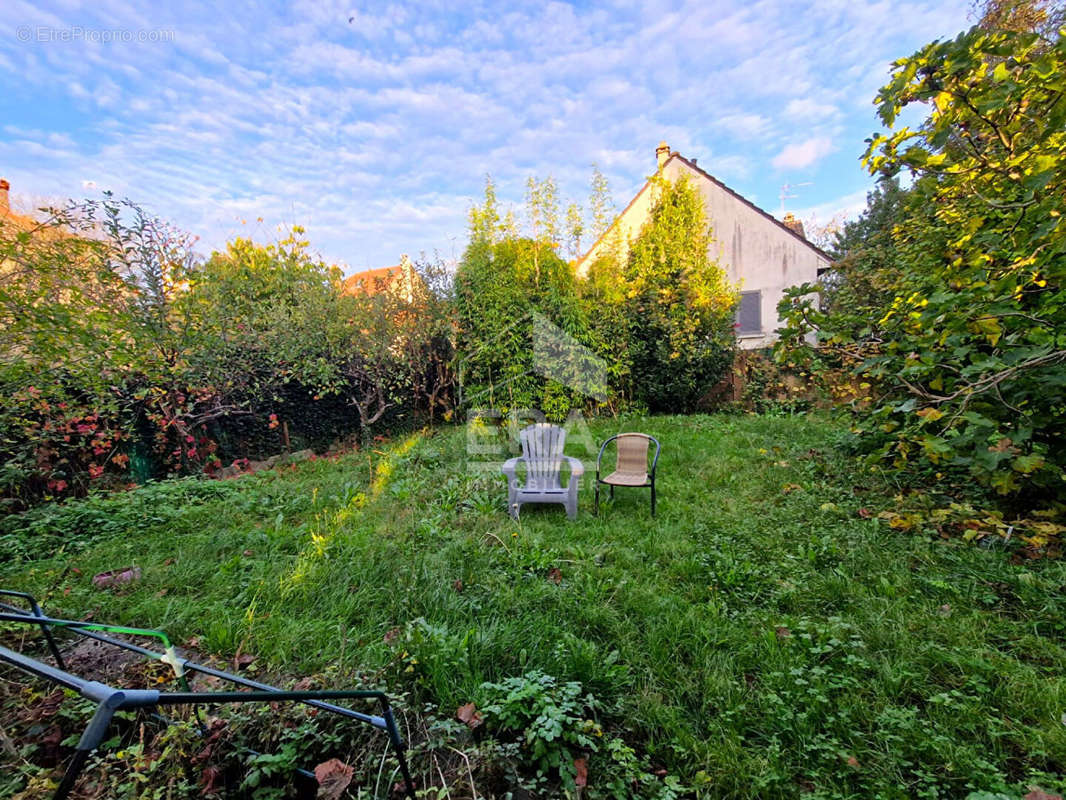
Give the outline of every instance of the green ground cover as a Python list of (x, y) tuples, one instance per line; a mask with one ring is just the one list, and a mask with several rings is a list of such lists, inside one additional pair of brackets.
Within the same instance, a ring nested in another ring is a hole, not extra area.
[[(31, 512), (3, 524), (0, 584), (35, 592), (54, 613), (161, 628), (207, 655), (252, 654), (261, 673), (295, 677), (318, 672), (345, 686), (356, 678), (384, 684), (416, 713), (426, 705), (443, 721), (469, 701), (485, 712), (485, 724), (472, 735), (459, 723), (425, 727), (469, 759), (448, 797), (488, 796), (525, 785), (533, 796), (564, 796), (574, 777), (573, 758), (588, 758), (585, 796), (816, 797), (964, 797), (977, 790), (1021, 796), (1031, 784), (1061, 792), (1066, 761), (1066, 566), (1046, 560), (1015, 564), (1003, 547), (984, 548), (888, 528), (875, 513), (898, 508), (897, 491), (838, 451), (842, 432), (825, 418), (724, 416), (605, 419), (590, 424), (596, 440), (625, 429), (650, 432), (662, 440), (659, 516), (649, 517), (646, 491), (629, 490), (593, 518), (590, 491), (583, 490), (580, 517), (568, 524), (561, 507), (527, 507), (519, 524), (505, 515), (503, 478), (468, 470), (466, 431), (446, 428), (331, 460), (324, 459), (225, 482), (187, 480)], [(93, 574), (129, 564), (141, 566), (142, 580), (117, 592), (92, 587)], [(423, 788), (433, 780), (433, 768), (422, 762)], [(547, 715), (522, 717), (541, 702)]]

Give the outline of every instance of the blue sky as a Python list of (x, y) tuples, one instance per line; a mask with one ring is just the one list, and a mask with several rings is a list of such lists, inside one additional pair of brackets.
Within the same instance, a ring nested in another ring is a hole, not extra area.
[(592, 163), (608, 175), (616, 205), (624, 205), (654, 167), (654, 148), (661, 139), (764, 208), (779, 214), (781, 185), (793, 184), (787, 207), (803, 220), (859, 210), (871, 181), (859, 164), (864, 139), (879, 126), (871, 102), (893, 59), (969, 26), (968, 0), (819, 1), (594, 3), (448, 2), (354, 4), (350, 2), (226, 3), (5, 0), (0, 5), (0, 175), (11, 180), (14, 201), (93, 196), (108, 188), (199, 236), (205, 251), (236, 235), (273, 240), (280, 225), (302, 224), (322, 256), (353, 270), (394, 264), (403, 252), (461, 253), (466, 237), (466, 212), (491, 172), (502, 200), (520, 204), (528, 175), (555, 176), (563, 199), (586, 200)]

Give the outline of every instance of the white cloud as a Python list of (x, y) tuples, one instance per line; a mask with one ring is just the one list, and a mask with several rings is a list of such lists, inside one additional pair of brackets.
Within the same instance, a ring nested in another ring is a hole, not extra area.
[(834, 148), (830, 139), (823, 137), (814, 137), (801, 142), (787, 145), (773, 158), (772, 163), (776, 169), (801, 169), (811, 166), (832, 152)]
[(772, 120), (766, 115), (755, 113), (733, 113), (720, 117), (714, 121), (716, 126), (738, 138), (743, 139), (765, 135), (772, 128)]
[(661, 138), (750, 198), (778, 196), (782, 178), (774, 169), (807, 169), (804, 202), (827, 204), (869, 181), (855, 160), (863, 138), (876, 124), (870, 102), (892, 59), (967, 26), (965, 0), (824, 0), (798, 11), (777, 0), (617, 2), (592, 8), (576, 3), (513, 4), (484, 0), (474, 6), (397, 0), (377, 9), (351, 0), (298, 0), (290, 9), (220, 16), (207, 0), (187, 0), (138, 12), (117, 0), (53, 3), (49, 13), (30, 0), (0, 0), (0, 30), (24, 25), (173, 29), (173, 42), (125, 45), (25, 44), (0, 36), (0, 75), (18, 77), (0, 99), (6, 131), (0, 133), (0, 171), (23, 191), (83, 195), (85, 175), (201, 236), (206, 247), (220, 247), (227, 236), (257, 234), (239, 221), (262, 216), (264, 234), (280, 224), (305, 223), (312, 241), (328, 259), (369, 266), (394, 263), (400, 252), (462, 249), (468, 203), (480, 195), (484, 173), (493, 173), (503, 205), (522, 200), (527, 175), (556, 176), (562, 201), (587, 198), (590, 163), (607, 173), (617, 205), (623, 206), (654, 167), (654, 148)]
[(784, 109), (785, 116), (798, 120), (805, 120), (832, 117), (838, 113), (836, 106), (828, 103), (820, 103), (810, 98), (797, 98), (790, 101)]

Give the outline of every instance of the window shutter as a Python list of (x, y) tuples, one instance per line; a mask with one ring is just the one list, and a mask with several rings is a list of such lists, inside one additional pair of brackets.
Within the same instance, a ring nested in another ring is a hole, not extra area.
[(737, 312), (738, 334), (742, 335), (762, 333), (761, 314), (761, 291), (756, 291), (742, 292)]

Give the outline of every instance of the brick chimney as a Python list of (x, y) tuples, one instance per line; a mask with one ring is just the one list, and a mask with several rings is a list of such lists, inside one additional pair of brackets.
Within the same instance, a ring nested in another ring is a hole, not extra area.
[(662, 141), (656, 149), (657, 168), (662, 169), (670, 156), (670, 149), (666, 142)]
[(10, 210), (9, 195), (10, 183), (5, 179), (0, 179), (0, 212), (5, 213)]
[(783, 220), (783, 224), (802, 238), (806, 238), (803, 223), (795, 218), (792, 213), (787, 213)]

